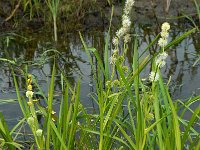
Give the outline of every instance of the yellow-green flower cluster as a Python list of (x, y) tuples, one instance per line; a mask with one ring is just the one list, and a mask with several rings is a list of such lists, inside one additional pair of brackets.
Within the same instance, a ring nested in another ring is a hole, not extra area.
[(114, 87), (118, 87), (120, 85), (120, 81), (116, 79), (116, 80), (113, 81), (112, 84)]
[(29, 98), (29, 103), (27, 104), (32, 104), (30, 102), (33, 96), (34, 92), (32, 90), (32, 75), (28, 75), (27, 84), (27, 86), (26, 97)]
[(127, 67), (129, 66), (122, 66), (122, 68), (123, 72), (127, 73), (129, 68)]

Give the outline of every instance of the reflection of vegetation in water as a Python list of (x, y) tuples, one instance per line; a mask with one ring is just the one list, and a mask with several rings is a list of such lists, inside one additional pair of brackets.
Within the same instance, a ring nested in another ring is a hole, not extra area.
[[(56, 67), (60, 69), (68, 76), (72, 83), (74, 82), (73, 75), (73, 73), (76, 69), (77, 73), (78, 73), (80, 69), (79, 68), (78, 62), (84, 62), (84, 60), (79, 56), (75, 56), (72, 52), (70, 46), (70, 41), (66, 37), (64, 45), (60, 44), (58, 44), (56, 48), (52, 44), (44, 43), (43, 44), (45, 38), (43, 36), (39, 37), (37, 34), (37, 39), (35, 39), (32, 35), (32, 39), (28, 40), (25, 40), (25, 38), (19, 37), (15, 35), (8, 36), (4, 35), (6, 36), (2, 38), (1, 49), (1, 58), (6, 58), (9, 60), (13, 61), (14, 67), (17, 72), (16, 72), (19, 76), (23, 75), (23, 71), (25, 66), (28, 65), (31, 71), (33, 69), (39, 70), (42, 75), (41, 79), (49, 76), (49, 72), (52, 70), (48, 70), (48, 72), (44, 72), (45, 68), (52, 68), (52, 63), (51, 59), (54, 57), (52, 57), (56, 52), (57, 56), (57, 63)], [(11, 70), (6, 67), (3, 67), (2, 70), (4, 70), (4, 69), (8, 76), (10, 76)], [(59, 48), (59, 51), (55, 50)], [(2, 64), (6, 64), (4, 63), (1, 61)], [(8, 70), (10, 73), (7, 72)]]

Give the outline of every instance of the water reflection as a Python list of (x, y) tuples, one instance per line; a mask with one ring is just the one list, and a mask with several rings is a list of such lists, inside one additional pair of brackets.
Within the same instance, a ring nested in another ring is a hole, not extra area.
[[(15, 60), (17, 63), (14, 68), (17, 75), (18, 83), (23, 93), (25, 90), (25, 83), (23, 71), (28, 64), (28, 72), (33, 74), (37, 78), (42, 90), (47, 91), (48, 87), (47, 85), (50, 80), (53, 63), (52, 55), (54, 50), (58, 51), (59, 53), (56, 58), (56, 67), (64, 72), (71, 84), (75, 82), (77, 78), (81, 77), (81, 99), (86, 107), (93, 107), (93, 104), (88, 96), (89, 93), (94, 91), (92, 73), (88, 58), (84, 50), (81, 42), (78, 33), (62, 34), (57, 45), (51, 43), (52, 40), (49, 32), (39, 31), (35, 32), (26, 32), (14, 34), (5, 34), (0, 36), (1, 40), (0, 47), (0, 58), (7, 58), (11, 60)], [(166, 67), (162, 69), (165, 81), (167, 82), (171, 75), (172, 76), (171, 87), (171, 92), (174, 98), (186, 98), (191, 95), (193, 91), (200, 92), (198, 91), (200, 79), (200, 73), (199, 62), (194, 67), (193, 65), (200, 54), (200, 35), (198, 32), (187, 37), (179, 44), (175, 45), (168, 50), (169, 55)], [(13, 79), (11, 74), (11, 70), (8, 63), (0, 61), (0, 70), (1, 68), (0, 77), (1, 82), (0, 85), (0, 99), (16, 98), (16, 94), (12, 93), (14, 89)], [(159, 32), (157, 27), (148, 26), (144, 27), (138, 27), (135, 29), (138, 33), (139, 52), (142, 52), (150, 42), (151, 43)], [(83, 33), (84, 39), (89, 47), (95, 47), (103, 60), (103, 53), (104, 49), (106, 32), (102, 32), (94, 31), (96, 32)], [(170, 41), (183, 34), (186, 30), (178, 28), (175, 25), (170, 32)], [(130, 49), (127, 53), (127, 65), (132, 66), (133, 54), (132, 44), (129, 44)], [(61, 79), (58, 70), (56, 73), (55, 88), (59, 96), (59, 92), (61, 89), (61, 85), (60, 83)], [(146, 54), (150, 54), (151, 56), (160, 49), (157, 45), (153, 45)], [(0, 105), (0, 109), (8, 116), (13, 116), (11, 115), (16, 109), (9, 110), (1, 109), (6, 105)], [(150, 70), (150, 65), (142, 73), (143, 78), (147, 76)], [(98, 67), (95, 57), (92, 57), (96, 68)], [(47, 54), (46, 51), (50, 51)]]

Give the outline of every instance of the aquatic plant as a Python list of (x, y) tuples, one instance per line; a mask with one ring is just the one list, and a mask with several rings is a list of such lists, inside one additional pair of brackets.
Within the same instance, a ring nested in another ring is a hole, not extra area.
[[(106, 80), (106, 87), (104, 90), (101, 79), (97, 80), (97, 97), (95, 100), (99, 107), (100, 131), (88, 129), (85, 130), (100, 136), (99, 149), (102, 149), (103, 146), (109, 149), (113, 146), (116, 145), (121, 148), (136, 149), (155, 149), (156, 146), (160, 149), (181, 149), (188, 146), (190, 146), (180, 140), (184, 137), (180, 134), (185, 131), (180, 131), (180, 122), (176, 111), (181, 109), (181, 105), (180, 107), (175, 106), (170, 96), (168, 85), (164, 84), (160, 70), (166, 63), (165, 60), (168, 56), (166, 52), (167, 49), (177, 43), (183, 38), (195, 31), (197, 29), (193, 29), (182, 35), (168, 44), (167, 39), (169, 35), (168, 31), (170, 27), (169, 23), (164, 23), (161, 28), (162, 30), (160, 34), (161, 38), (158, 40), (159, 35), (144, 51), (141, 56), (139, 56), (137, 42), (137, 36), (133, 37), (133, 50), (134, 52), (132, 69), (128, 73), (123, 71), (123, 63), (125, 59), (124, 56), (129, 48), (125, 40), (122, 45), (119, 44), (122, 37), (127, 34), (130, 24), (128, 16), (122, 18), (122, 28), (119, 29), (116, 34), (117, 36), (113, 38), (112, 42), (114, 46), (110, 59), (111, 69), (111, 76), (109, 77), (104, 76)], [(145, 84), (140, 77), (140, 73), (150, 62), (152, 62), (152, 71), (150, 74), (150, 80), (152, 83), (151, 87), (145, 85)], [(140, 59), (144, 52), (152, 46), (157, 40), (161, 50), (155, 54), (151, 59), (147, 56), (141, 60)], [(105, 68), (101, 67), (96, 71), (102, 70), (102, 72), (106, 72), (106, 66), (108, 66), (108, 61), (104, 59)], [(82, 35), (81, 37), (82, 41), (89, 58), (91, 58), (89, 50), (83, 40)], [(198, 141), (193, 140), (193, 144), (198, 147)], [(117, 75), (118, 80), (114, 79), (114, 73), (117, 72), (118, 76)], [(122, 115), (121, 113), (128, 110), (128, 114)], [(102, 62), (98, 59), (97, 63), (101, 66)], [(194, 139), (198, 139), (198, 134), (195, 134)], [(98, 58), (97, 49), (94, 54)], [(189, 134), (187, 129), (184, 134)], [(107, 46), (104, 51), (107, 52)], [(127, 104), (122, 106), (123, 102)], [(116, 140), (118, 142), (111, 143)], [(198, 107), (196, 110), (199, 113)], [(171, 139), (174, 139), (172, 143)], [(123, 23), (123, 21), (127, 23)]]
[[(18, 139), (13, 140), (12, 136), (18, 127), (28, 125), (30, 130), (25, 132), (31, 133), (23, 136), (30, 136), (28, 149), (59, 149), (63, 150), (80, 149), (97, 149), (101, 150), (106, 149), (134, 149), (138, 150), (147, 149), (198, 149), (200, 144), (198, 129), (194, 128), (200, 124), (198, 124), (200, 109), (199, 105), (200, 95), (196, 96), (191, 96), (185, 103), (180, 100), (173, 101), (169, 91), (169, 81), (163, 80), (161, 70), (166, 63), (169, 47), (173, 46), (192, 33), (197, 30), (194, 28), (181, 35), (172, 41), (167, 42), (170, 35), (170, 26), (166, 21), (161, 27), (161, 31), (151, 43), (143, 51), (139, 53), (138, 46), (138, 38), (137, 34), (129, 34), (132, 25), (133, 29), (135, 25), (131, 23), (129, 15), (134, 2), (133, 0), (127, 0), (125, 6), (122, 18), (122, 27), (116, 32), (116, 36), (112, 40), (113, 48), (109, 47), (110, 35), (110, 30), (112, 22), (113, 8), (108, 33), (106, 37), (104, 53), (104, 59), (101, 58), (96, 48), (92, 48), (87, 46), (81, 33), (80, 34), (81, 41), (90, 61), (94, 80), (95, 92), (89, 94), (96, 104), (99, 109), (94, 112), (88, 111), (87, 107), (83, 106), (80, 101), (80, 79), (73, 86), (68, 81), (66, 76), (60, 68), (56, 71), (56, 62), (59, 55), (57, 52), (53, 59), (51, 79), (48, 89), (48, 94), (44, 93), (41, 88), (34, 75), (29, 75), (26, 66), (24, 72), (26, 91), (22, 93), (19, 88), (14, 68), (12, 71), (18, 102), (23, 114), (23, 119), (9, 132), (5, 123), (1, 116), (0, 128), (0, 132), (2, 136), (1, 141), (3, 141), (3, 148), (15, 149), (16, 147), (20, 150), (24, 143)], [(57, 76), (60, 80), (61, 85), (60, 108), (57, 116), (53, 110), (55, 94), (55, 79)], [(125, 56), (128, 51), (134, 51), (132, 59), (134, 63), (129, 67), (125, 65)], [(148, 65), (151, 66), (151, 70), (148, 81), (142, 80), (141, 73)], [(153, 55), (144, 55), (154, 44), (160, 45), (159, 50)], [(183, 116), (188, 109), (192, 114), (190, 120), (186, 120)], [(14, 66), (16, 63), (10, 60), (1, 58), (0, 61), (5, 61)], [(193, 111), (189, 106), (196, 103), (198, 105)], [(36, 94), (40, 94), (42, 98), (36, 98)], [(91, 58), (96, 57), (96, 62)], [(112, 51), (110, 58), (109, 51)], [(94, 63), (97, 63), (96, 68)]]

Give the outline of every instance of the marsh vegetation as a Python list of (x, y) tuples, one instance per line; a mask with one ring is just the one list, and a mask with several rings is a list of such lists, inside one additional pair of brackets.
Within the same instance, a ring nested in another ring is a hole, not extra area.
[[(140, 2), (132, 0), (119, 1), (115, 0), (70, 0), (66, 1), (54, 0), (31, 0), (7, 1), (1, 0), (0, 21), (2, 29), (0, 33), (0, 61), (1, 65), (0, 82), (0, 149), (10, 150), (21, 149), (55, 150), (92, 149), (106, 150), (113, 149), (134, 149), (139, 150), (170, 149), (191, 149), (198, 150), (200, 146), (199, 122), (200, 106), (199, 68), (200, 62), (200, 13), (199, 2), (195, 0), (185, 4), (181, 1), (168, 1), (160, 3), (153, 0), (148, 2), (144, 0)], [(174, 9), (179, 3), (183, 3), (185, 12), (181, 10), (175, 13)]]

